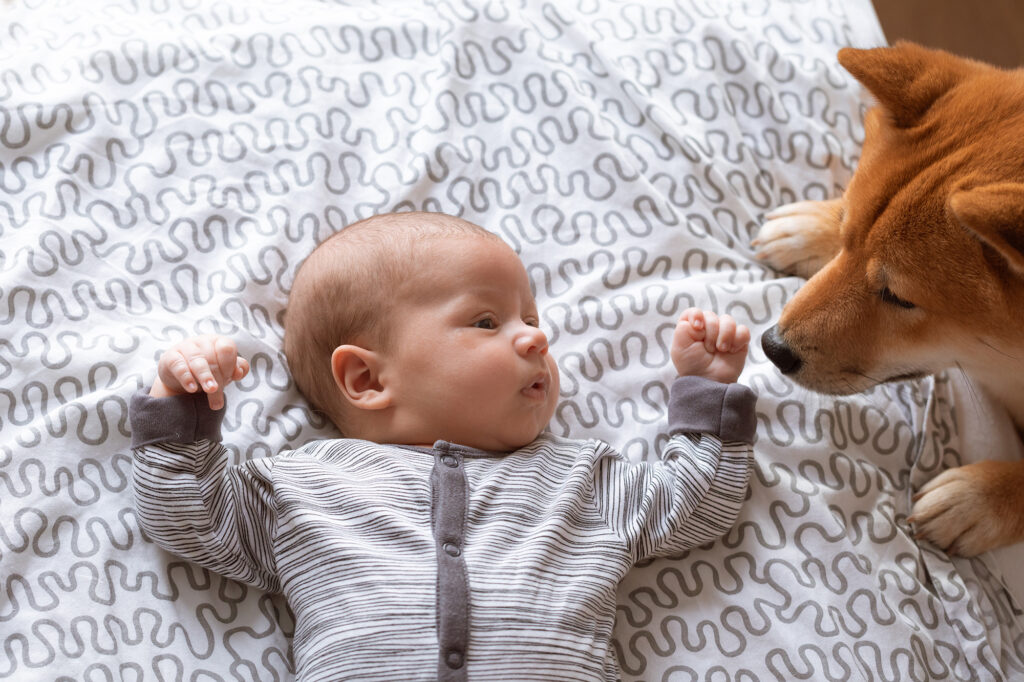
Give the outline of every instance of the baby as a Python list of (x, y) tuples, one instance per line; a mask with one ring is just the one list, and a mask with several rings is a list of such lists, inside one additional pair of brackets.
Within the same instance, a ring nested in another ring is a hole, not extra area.
[(167, 550), (263, 590), (283, 592), (297, 619), (293, 647), (297, 678), (304, 680), (377, 679), (504, 680), (613, 680), (619, 678), (612, 639), (618, 582), (636, 562), (698, 547), (729, 530), (745, 497), (754, 429), (754, 393), (735, 382), (743, 369), (750, 333), (728, 316), (688, 308), (677, 321), (670, 356), (679, 375), (670, 391), (667, 445), (661, 462), (631, 464), (604, 442), (571, 440), (544, 433), (558, 401), (559, 378), (523, 264), (502, 239), (464, 220), (440, 214), (402, 213), (377, 216), (347, 227), (315, 249), (296, 276), (285, 318), (284, 352), (300, 391), (338, 426), (347, 438), (312, 442), (298, 449), (228, 467), (220, 439), (224, 387), (249, 371), (231, 339), (213, 336), (190, 338), (162, 354), (153, 387), (133, 396), (131, 412), (137, 514), (147, 534)]

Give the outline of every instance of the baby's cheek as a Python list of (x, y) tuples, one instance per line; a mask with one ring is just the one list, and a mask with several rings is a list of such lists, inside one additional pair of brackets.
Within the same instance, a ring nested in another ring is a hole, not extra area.
[(549, 372), (551, 384), (557, 392), (560, 380), (559, 370), (556, 359), (548, 352), (544, 357), (546, 366)]
[(553, 415), (560, 396), (560, 377), (557, 364), (553, 358), (549, 358), (549, 366), (551, 370), (551, 376), (549, 392), (549, 420)]

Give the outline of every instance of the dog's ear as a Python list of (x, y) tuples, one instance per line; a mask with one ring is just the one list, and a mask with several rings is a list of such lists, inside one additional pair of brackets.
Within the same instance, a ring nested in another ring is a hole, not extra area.
[(985, 185), (972, 189), (955, 192), (949, 199), (949, 209), (962, 226), (970, 230), (984, 243), (991, 247), (1004, 258), (1012, 270), (1019, 276), (1024, 276), (1024, 184), (1008, 182)]
[(937, 99), (977, 68), (979, 64), (942, 51), (926, 48), (911, 42), (899, 41), (891, 47), (867, 49), (842, 48), (838, 53), (839, 63), (865, 86), (889, 115), (897, 127), (909, 127), (916, 123)]

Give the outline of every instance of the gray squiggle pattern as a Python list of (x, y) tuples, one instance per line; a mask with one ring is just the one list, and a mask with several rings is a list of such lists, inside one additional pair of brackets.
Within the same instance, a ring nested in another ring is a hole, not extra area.
[[(127, 399), (151, 378), (160, 349), (187, 334), (215, 331), (234, 335), (254, 370), (231, 394), (224, 428), (233, 461), (266, 456), (333, 432), (293, 389), (280, 351), (281, 315), (296, 266), (315, 244), (353, 220), (385, 210), (420, 209), (458, 213), (504, 236), (526, 261), (563, 374), (562, 400), (551, 428), (556, 434), (604, 438), (638, 461), (660, 452), (670, 372), (667, 351), (673, 319), (687, 305), (713, 306), (762, 331), (801, 283), (766, 270), (752, 259), (749, 242), (766, 209), (793, 199), (834, 197), (849, 180), (859, 153), (866, 96), (834, 60), (839, 46), (880, 42), (869, 1), (652, 2), (471, 0), (423, 3), (141, 0), (68, 3), (19, 0), (3, 4), (0, 26), (0, 609), (0, 680), (288, 680), (291, 618), (282, 601), (194, 567), (158, 550), (139, 531), (129, 498)], [(743, 379), (760, 393), (754, 481), (739, 523), (724, 539), (680, 557), (637, 567), (620, 589), (616, 647), (627, 680), (998, 680), (1024, 677), (1020, 610), (990, 559), (953, 562), (912, 540), (906, 521), (912, 490), (937, 472), (971, 456), (964, 412), (980, 409), (945, 375), (838, 400), (808, 394), (778, 376), (755, 346)]]

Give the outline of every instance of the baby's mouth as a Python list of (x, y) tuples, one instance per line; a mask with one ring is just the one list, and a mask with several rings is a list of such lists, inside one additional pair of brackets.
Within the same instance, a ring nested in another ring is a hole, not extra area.
[(539, 399), (546, 398), (548, 392), (549, 380), (546, 374), (538, 376), (528, 385), (520, 391), (529, 398), (537, 398)]

